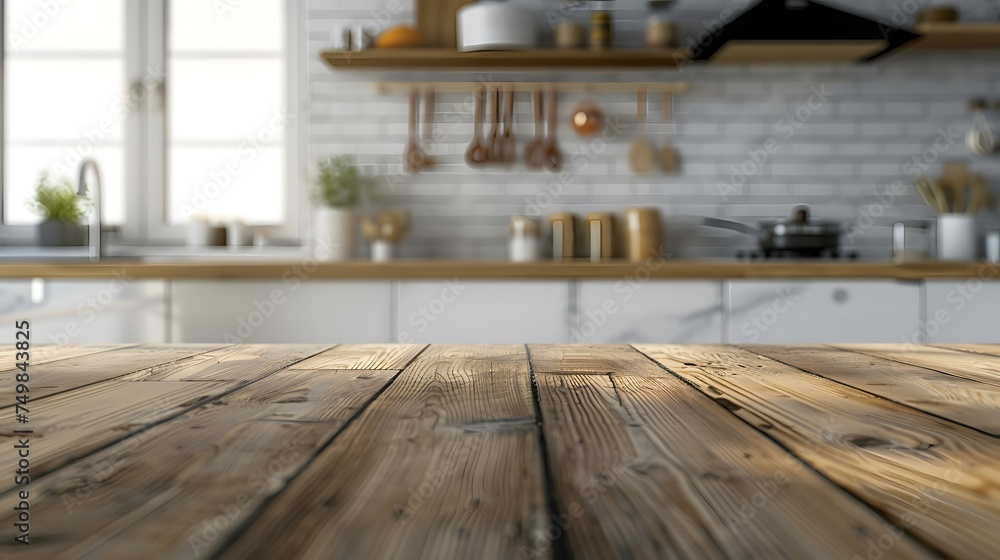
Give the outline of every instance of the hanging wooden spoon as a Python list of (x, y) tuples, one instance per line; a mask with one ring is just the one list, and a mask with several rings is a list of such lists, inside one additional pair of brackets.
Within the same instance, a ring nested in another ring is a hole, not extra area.
[(488, 140), (489, 149), (488, 154), (488, 161), (492, 163), (497, 163), (502, 162), (502, 142), (500, 134), (500, 105), (499, 86), (490, 91), (491, 120), (492, 124), (490, 136)]
[[(423, 136), (425, 145), (429, 145), (433, 141), (435, 112), (436, 112), (435, 95), (433, 90), (429, 89), (424, 93), (424, 134)], [(422, 168), (431, 168), (435, 166), (437, 162), (435, 157), (424, 150), (425, 157)]]
[(484, 164), (488, 158), (488, 147), (483, 138), (482, 123), (484, 112), (483, 104), (485, 95), (484, 88), (478, 87), (475, 93), (474, 108), (474, 133), (473, 138), (465, 154), (466, 163), (470, 166), (478, 166)]
[(543, 96), (543, 92), (539, 89), (532, 93), (533, 98), (534, 118), (535, 123), (534, 127), (535, 137), (526, 145), (524, 158), (526, 166), (531, 169), (541, 169), (545, 166), (546, 146), (544, 131)]
[(630, 167), (635, 175), (646, 175), (651, 171), (654, 164), (654, 149), (652, 145), (644, 136), (644, 127), (646, 116), (646, 90), (640, 89), (637, 93), (637, 136), (630, 149), (629, 156)]
[(426, 155), (420, 147), (418, 137), (419, 91), (413, 90), (410, 95), (409, 110), (408, 140), (404, 152), (404, 169), (408, 172), (414, 173), (419, 171), (424, 166), (426, 159)]
[(512, 134), (513, 122), (514, 93), (513, 89), (504, 92), (503, 115), (503, 130), (502, 135), (499, 141), (500, 149), (500, 162), (507, 164), (512, 164), (516, 159), (517, 154), (516, 149), (516, 141)]
[(548, 135), (545, 145), (545, 151), (544, 164), (547, 169), (554, 172), (561, 169), (563, 158), (556, 139), (558, 110), (557, 109), (558, 91), (554, 88), (549, 91), (549, 97), (548, 110), (549, 110), (547, 131)]
[[(680, 159), (677, 150), (671, 145), (669, 131), (665, 135), (664, 144), (661, 148), (659, 153), (660, 167), (666, 173), (678, 173), (680, 166)], [(673, 112), (673, 92), (668, 92), (664, 91), (661, 95), (662, 103), (662, 118), (665, 125), (671, 121)]]

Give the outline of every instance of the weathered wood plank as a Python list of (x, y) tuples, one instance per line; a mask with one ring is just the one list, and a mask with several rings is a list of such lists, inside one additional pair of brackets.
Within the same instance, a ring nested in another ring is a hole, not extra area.
[[(128, 347), (29, 366), (31, 395), (33, 401), (50, 395), (152, 368), (223, 347), (218, 344), (161, 345), (151, 344)], [(0, 372), (0, 404), (12, 403), (15, 392), (15, 374), (19, 371), (15, 369)]]
[(825, 346), (752, 346), (745, 349), (826, 378), (959, 423), (1000, 437), (1000, 386), (990, 385), (968, 379), (882, 358), (859, 354)]
[[(227, 543), (229, 533), (242, 524), (266, 499), (280, 491), (307, 461), (398, 372), (390, 370), (349, 371), (285, 369), (190, 411), (179, 417), (119, 443), (33, 483), (32, 492), (36, 497), (31, 516), (38, 535), (30, 547), (13, 548), (11, 531), (13, 516), (4, 513), (0, 552), (13, 551), (18, 559), (76, 559), (139, 558), (176, 559), (206, 558)], [(131, 385), (195, 388), (205, 383), (142, 382)], [(11, 512), (15, 503), (10, 497), (0, 502), (4, 512)]]
[(1000, 344), (932, 344), (932, 346), (982, 354), (1000, 357)]
[[(865, 555), (867, 535), (876, 534), (884, 521), (846, 493), (802, 464), (773, 442), (689, 386), (627, 346), (607, 350), (603, 360), (610, 365), (620, 361), (629, 374), (619, 374), (616, 367), (606, 376), (572, 374), (573, 363), (562, 372), (536, 373), (543, 423), (559, 507), (568, 520), (566, 532), (573, 558), (852, 558), (853, 554)], [(882, 558), (919, 558), (927, 556), (912, 541), (904, 540)], [(530, 346), (531, 360), (556, 363), (563, 347)]]
[[(129, 347), (136, 345), (120, 344), (61, 345), (49, 344), (32, 344), (29, 349), (30, 363), (34, 365), (91, 354)], [(7, 347), (0, 351), (0, 368), (13, 370), (15, 362), (20, 361), (15, 358), (20, 351), (15, 349), (12, 341)]]
[(292, 369), (362, 369), (366, 370), (381, 369), (399, 370), (409, 363), (426, 346), (419, 344), (345, 344), (337, 347), (335, 351), (330, 351), (311, 358), (295, 365)]
[(540, 346), (538, 352), (533, 352), (531, 359), (533, 370), (538, 373), (581, 374), (606, 375), (613, 372), (631, 375), (663, 375), (662, 370), (652, 371), (648, 366), (649, 361), (626, 345), (577, 345), (554, 345)]
[[(253, 345), (245, 348), (232, 347), (187, 359), (178, 360), (157, 368), (154, 376), (168, 381), (142, 380), (143, 372), (121, 379), (96, 383), (50, 396), (33, 403), (30, 410), (34, 458), (31, 465), (33, 477), (41, 477), (77, 459), (182, 413), (233, 388), (278, 371), (296, 359), (304, 359), (326, 348), (314, 346), (283, 347), (277, 351), (263, 345)], [(184, 382), (173, 381), (172, 369), (183, 372), (187, 379), (201, 379), (195, 367), (204, 368), (206, 381)], [(0, 455), (0, 468), (12, 472), (18, 458), (13, 454)], [(222, 375), (230, 369), (219, 370), (218, 359), (229, 359), (243, 371)], [(13, 437), (12, 428), (7, 428), (0, 436)], [(0, 482), (0, 488), (7, 489), (13, 480)]]
[(800, 371), (757, 354), (730, 347), (637, 345), (640, 349), (718, 401), (723, 401), (737, 415), (762, 430), (826, 476), (888, 516), (893, 524), (867, 536), (878, 544), (882, 538), (891, 545), (904, 530), (950, 556), (962, 558), (1000, 558), (1000, 544), (995, 534), (1000, 524), (1000, 448), (995, 438), (852, 388)]
[(148, 380), (179, 381), (228, 381), (237, 382), (253, 380), (259, 378), (260, 374), (274, 371), (286, 367), (294, 367), (303, 361), (310, 360), (317, 355), (330, 349), (330, 345), (293, 344), (281, 345), (248, 344), (225, 347), (164, 365), (134, 373), (122, 378), (129, 381)]
[(542, 462), (535, 421), (526, 353), (521, 346), (440, 346), (425, 350), (330, 446), (322, 451), (260, 514), (221, 558), (388, 558), (511, 558), (520, 556), (534, 534), (547, 528)]
[(880, 344), (838, 344), (832, 346), (859, 353), (935, 370), (951, 375), (962, 377), (989, 384), (1000, 386), (1000, 360), (990, 356), (931, 346), (915, 345)]

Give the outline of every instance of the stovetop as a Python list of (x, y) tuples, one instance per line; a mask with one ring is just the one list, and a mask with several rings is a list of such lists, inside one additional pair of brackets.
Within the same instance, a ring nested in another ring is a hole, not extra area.
[(745, 250), (737, 251), (736, 256), (737, 260), (743, 260), (792, 261), (797, 260), (820, 261), (837, 261), (858, 260), (858, 255), (855, 251), (843, 252), (838, 249), (824, 249), (820, 250), (770, 250), (766, 251), (758, 250)]

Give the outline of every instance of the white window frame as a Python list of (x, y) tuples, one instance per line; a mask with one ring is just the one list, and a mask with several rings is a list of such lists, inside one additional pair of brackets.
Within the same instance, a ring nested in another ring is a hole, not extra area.
[[(167, 99), (170, 89), (166, 55), (168, 0), (130, 0), (126, 2), (125, 94), (140, 86), (151, 69), (163, 68), (167, 76), (163, 83), (156, 84), (125, 120), (125, 176), (127, 183), (125, 190), (125, 220), (119, 229), (119, 239), (125, 244), (184, 244), (185, 225), (170, 225), (167, 221)], [(286, 110), (292, 117), (286, 129), (285, 148), (285, 178), (286, 216), (284, 224), (269, 226), (272, 235), (300, 241), (306, 240), (308, 199), (305, 184), (307, 133), (305, 121), (308, 110), (306, 0), (286, 0)], [(0, 126), (3, 126), (3, 100), (0, 98)], [(0, 155), (4, 151), (3, 141), (0, 137)], [(0, 158), (0, 174), (3, 174), (3, 158)], [(0, 195), (0, 221), (3, 208)], [(6, 9), (0, 16), (1, 26)], [(0, 59), (0, 74), (4, 65)], [(0, 89), (4, 78), (0, 75)]]

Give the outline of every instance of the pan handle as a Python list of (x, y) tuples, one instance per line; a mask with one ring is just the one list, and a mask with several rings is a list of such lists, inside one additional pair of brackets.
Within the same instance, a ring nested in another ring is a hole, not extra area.
[(752, 226), (733, 221), (707, 217), (702, 217), (696, 223), (696, 225), (719, 228), (734, 231), (755, 237), (759, 235), (760, 230)]

